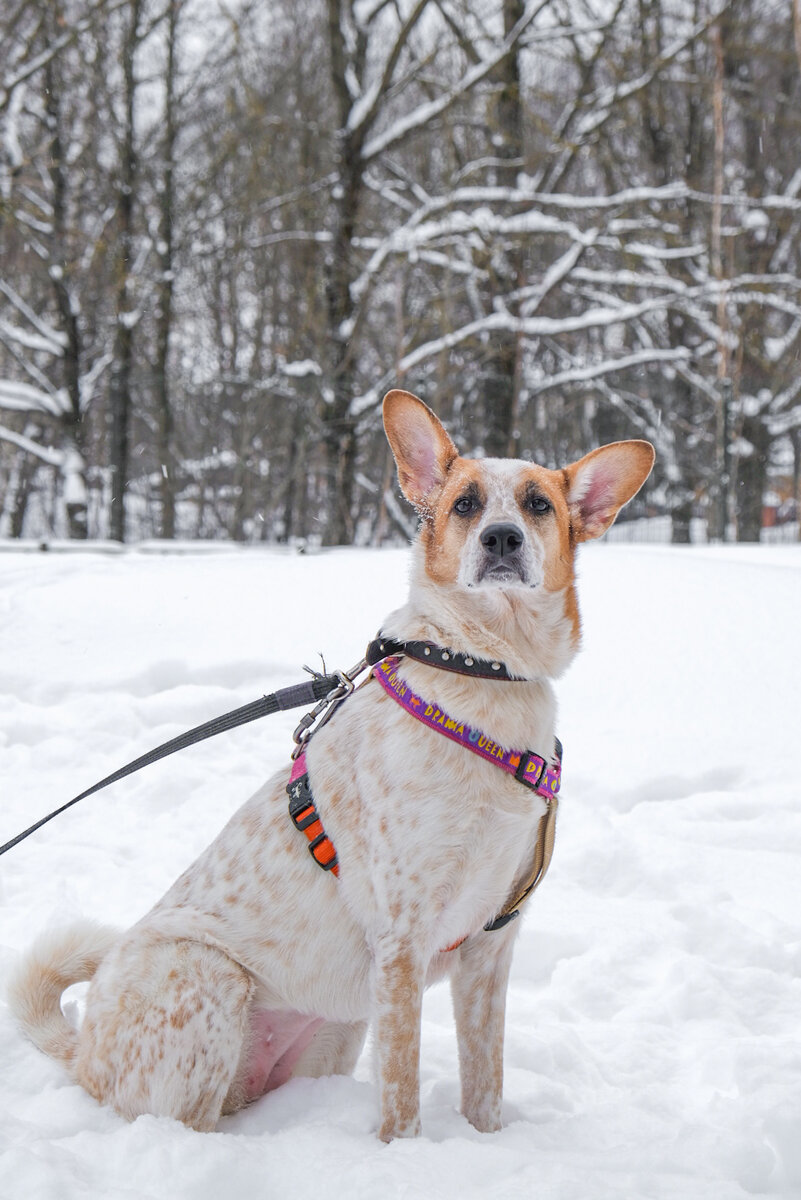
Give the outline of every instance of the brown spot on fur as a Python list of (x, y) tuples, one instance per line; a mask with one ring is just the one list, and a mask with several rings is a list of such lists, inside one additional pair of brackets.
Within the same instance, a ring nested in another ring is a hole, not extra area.
[(243, 814), (242, 819), (242, 826), (246, 835), (249, 840), (258, 840), (263, 834), (263, 817), (256, 808), (252, 808)]

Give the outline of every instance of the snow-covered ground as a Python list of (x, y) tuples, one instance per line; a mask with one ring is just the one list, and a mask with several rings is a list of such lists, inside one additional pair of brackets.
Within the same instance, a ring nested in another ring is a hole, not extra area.
[[(151, 1117), (129, 1125), (68, 1082), (62, 1070), (23, 1041), (0, 1003), (0, 1195), (6, 1200), (215, 1200), (219, 1196), (529, 1200), (729, 1200), (754, 1195), (801, 1197), (801, 548), (740, 548), (587, 546), (580, 561), (586, 648), (559, 687), (566, 774), (554, 865), (521, 926), (508, 1005), (504, 1131), (480, 1136), (459, 1115), (456, 1051), (447, 988), (434, 989), (425, 1000), (422, 1072), (424, 1138), (383, 1146), (374, 1137), (377, 1107), (368, 1053), (352, 1079), (296, 1080), (206, 1135)], [(0, 553), (0, 842), (129, 759), (195, 723), (298, 679), (303, 661), (349, 667), (405, 587), (406, 552), (342, 551), (310, 556), (253, 550), (184, 556)], [(126, 925), (142, 914), (288, 750), (297, 714), (284, 714), (214, 739), (88, 799), (0, 860), (0, 974), (38, 930), (83, 914)]]

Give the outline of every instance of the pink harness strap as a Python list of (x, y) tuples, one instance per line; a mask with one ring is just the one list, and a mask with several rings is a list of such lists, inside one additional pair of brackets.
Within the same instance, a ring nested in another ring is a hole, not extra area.
[(533, 752), (502, 748), (478, 730), (457, 721), (416, 694), (396, 673), (401, 657), (396, 656), (385, 659), (374, 667), (372, 673), (387, 693), (408, 712), (430, 728), (448, 737), (512, 775), (520, 782), (548, 800), (558, 793), (561, 779), (561, 748), (557, 743), (555, 764), (551, 764), (545, 759)]

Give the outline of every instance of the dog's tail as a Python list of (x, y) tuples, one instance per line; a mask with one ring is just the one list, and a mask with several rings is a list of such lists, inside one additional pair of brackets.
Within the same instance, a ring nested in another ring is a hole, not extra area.
[(121, 937), (120, 932), (91, 922), (82, 922), (66, 929), (42, 934), (25, 955), (13, 973), (8, 986), (8, 1000), (13, 1013), (26, 1036), (43, 1052), (69, 1066), (76, 1055), (79, 1035), (66, 1020), (60, 1005), (62, 993), (70, 985), (91, 979), (105, 956)]

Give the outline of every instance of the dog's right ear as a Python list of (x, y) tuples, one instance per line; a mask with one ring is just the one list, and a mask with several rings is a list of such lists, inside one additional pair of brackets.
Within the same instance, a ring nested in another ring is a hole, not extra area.
[(458, 455), (457, 449), (435, 414), (418, 398), (404, 390), (392, 390), (385, 397), (383, 403), (383, 416), (385, 431), (397, 465), (400, 486), (407, 499), (420, 511), (430, 506), (433, 495), (444, 483), (450, 466)]

